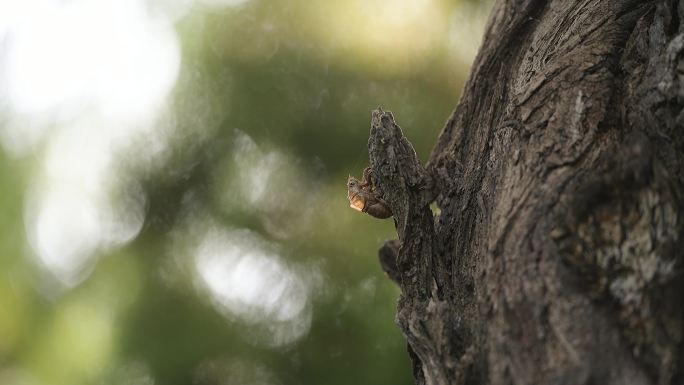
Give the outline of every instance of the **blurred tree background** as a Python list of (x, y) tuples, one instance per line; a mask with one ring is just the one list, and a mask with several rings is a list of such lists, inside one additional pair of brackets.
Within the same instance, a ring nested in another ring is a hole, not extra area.
[(104, 384), (405, 384), (412, 383), (404, 339), (393, 322), (398, 289), (381, 273), (376, 251), (384, 240), (396, 236), (391, 220), (376, 220), (348, 209), (345, 184), (348, 173), (359, 175), (367, 163), (367, 141), (370, 111), (378, 106), (393, 111), (423, 161), (452, 109), (478, 46), (490, 3), (460, 0), (110, 0), (7, 0), (0, 2), (0, 211), (0, 384), (53, 385)]

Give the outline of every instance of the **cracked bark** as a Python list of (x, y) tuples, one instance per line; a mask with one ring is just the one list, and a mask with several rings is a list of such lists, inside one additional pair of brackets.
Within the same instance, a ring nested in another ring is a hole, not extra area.
[[(495, 3), (484, 40), (458, 106), (448, 120), (425, 168), (421, 164), (391, 114), (378, 109), (372, 116), (369, 151), (374, 183), (394, 213), (400, 244), (388, 242), (381, 251), (381, 265), (402, 288), (396, 321), (407, 339), (417, 384), (684, 384), (684, 25), (684, 5), (678, 1), (595, 0), (509, 1)], [(435, 216), (428, 206), (435, 199), (440, 212)]]

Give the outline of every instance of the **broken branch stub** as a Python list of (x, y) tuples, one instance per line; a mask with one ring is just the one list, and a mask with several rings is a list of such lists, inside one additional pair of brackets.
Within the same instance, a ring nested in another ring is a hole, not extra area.
[(394, 214), (395, 223), (400, 243), (397, 265), (401, 279), (402, 292), (409, 293), (415, 290), (419, 298), (426, 298), (432, 286), (429, 276), (434, 237), (433, 218), (429, 206), (434, 197), (433, 181), (426, 169), (420, 164), (413, 147), (403, 134), (401, 129), (395, 122), (392, 114), (379, 108), (372, 113), (371, 129), (368, 143), (370, 163), (373, 181), (378, 193), (389, 206)]

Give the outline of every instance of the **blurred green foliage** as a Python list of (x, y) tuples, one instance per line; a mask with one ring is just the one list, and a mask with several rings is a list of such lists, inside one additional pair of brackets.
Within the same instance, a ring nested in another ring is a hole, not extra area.
[[(404, 340), (393, 321), (398, 290), (380, 271), (376, 251), (385, 239), (396, 237), (392, 220), (380, 221), (348, 209), (345, 187), (347, 174), (359, 175), (367, 162), (366, 144), (371, 110), (379, 106), (392, 111), (422, 160), (426, 160), (444, 122), (454, 107), (479, 37), (488, 4), (452, 1), (398, 2), (386, 1), (250, 1), (233, 7), (211, 8), (198, 3), (174, 25), (180, 37), (182, 57), (180, 73), (167, 109), (157, 123), (168, 147), (156, 167), (140, 167), (140, 155), (153, 151), (144, 144), (122, 150), (117, 159), (117, 188), (126, 191), (131, 180), (140, 183), (146, 197), (144, 226), (136, 238), (126, 246), (102, 251), (87, 278), (74, 287), (59, 287), (38, 263), (26, 241), (25, 192), (41, 166), (34, 156), (12, 157), (0, 151), (0, 177), (2, 181), (0, 232), (0, 384), (409, 384), (413, 382)], [(275, 343), (269, 319), (256, 321), (231, 315), (198, 286), (189, 250), (204, 229), (246, 229), (274, 249), (281, 261), (308, 282), (307, 308), (311, 317), (304, 334), (283, 343)], [(466, 17), (472, 31), (458, 24)]]

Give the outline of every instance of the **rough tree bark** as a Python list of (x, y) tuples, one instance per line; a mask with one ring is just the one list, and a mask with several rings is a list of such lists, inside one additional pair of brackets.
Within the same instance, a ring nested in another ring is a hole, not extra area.
[[(425, 168), (421, 164), (390, 113), (380, 110), (373, 112), (368, 151), (375, 185), (394, 212), (400, 244), (389, 242), (381, 251), (381, 264), (402, 287), (396, 321), (407, 338), (417, 384), (684, 384), (684, 52), (684, 4), (674, 0), (498, 0), (494, 7), (481, 48), (458, 106), (448, 120)], [(435, 199), (440, 213), (429, 210)]]

